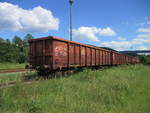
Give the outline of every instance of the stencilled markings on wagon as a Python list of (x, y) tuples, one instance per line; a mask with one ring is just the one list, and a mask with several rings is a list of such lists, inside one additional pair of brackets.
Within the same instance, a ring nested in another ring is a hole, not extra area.
[(83, 49), (85, 48), (81, 49), (81, 55), (85, 55), (85, 49)]
[(65, 48), (62, 46), (58, 46), (56, 47), (55, 48), (55, 56), (67, 56), (67, 48)]

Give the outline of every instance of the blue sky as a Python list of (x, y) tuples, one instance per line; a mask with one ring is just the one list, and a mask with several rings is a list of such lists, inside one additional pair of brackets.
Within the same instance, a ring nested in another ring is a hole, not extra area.
[[(74, 0), (73, 9), (73, 40), (83, 43), (90, 44), (98, 46), (105, 46), (113, 48), (119, 50), (150, 49), (150, 0)], [(15, 35), (23, 37), (28, 33), (32, 33), (35, 38), (51, 35), (59, 37), (66, 39), (69, 39), (69, 35), (68, 31), (69, 25), (69, 7), (68, 0), (0, 0), (0, 17), (1, 15), (0, 22), (0, 37), (12, 39)]]

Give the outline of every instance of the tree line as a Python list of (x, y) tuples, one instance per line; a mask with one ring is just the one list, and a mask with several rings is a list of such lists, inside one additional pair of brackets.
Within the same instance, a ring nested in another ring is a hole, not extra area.
[(150, 55), (146, 56), (142, 55), (144, 56), (139, 56), (141, 63), (147, 64), (150, 65)]
[(28, 57), (29, 45), (28, 40), (33, 39), (33, 36), (31, 34), (27, 34), (23, 39), (17, 36), (13, 36), (15, 37), (10, 41), (9, 39), (5, 39), (1, 37), (0, 38), (0, 62), (9, 62), (20, 63), (24, 63), (28, 61)]

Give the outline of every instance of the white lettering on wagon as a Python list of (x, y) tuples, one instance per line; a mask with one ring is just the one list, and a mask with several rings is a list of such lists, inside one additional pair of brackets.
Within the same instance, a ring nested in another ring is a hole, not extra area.
[(67, 56), (67, 48), (65, 48), (62, 46), (59, 46), (55, 47), (55, 48), (54, 52), (55, 56)]

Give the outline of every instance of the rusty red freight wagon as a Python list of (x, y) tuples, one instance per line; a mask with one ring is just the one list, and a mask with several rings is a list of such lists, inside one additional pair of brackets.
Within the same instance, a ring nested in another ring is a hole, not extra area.
[(29, 67), (30, 67), (37, 70), (46, 70), (44, 69), (51, 70), (57, 70), (68, 69), (78, 67), (86, 67), (107, 66), (124, 64), (136, 62), (139, 60), (131, 60), (135, 57), (131, 57), (123, 54), (118, 53), (118, 52), (105, 49), (98, 47), (88, 45), (79, 43), (72, 41), (65, 40), (57, 37), (50, 36), (42, 38), (34, 39), (33, 39), (29, 41), (30, 48), (29, 57), (29, 63), (30, 63)]
[(108, 50), (103, 49), (98, 47), (91, 46), (79, 43), (72, 41), (65, 40), (57, 37), (49, 36), (48, 37), (36, 39), (33, 39), (29, 41), (30, 46), (29, 61), (31, 66), (35, 68), (42, 68), (42, 67), (51, 69), (52, 70), (61, 69), (63, 68), (80, 67), (106, 65), (111, 65), (111, 52)]

